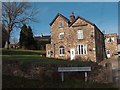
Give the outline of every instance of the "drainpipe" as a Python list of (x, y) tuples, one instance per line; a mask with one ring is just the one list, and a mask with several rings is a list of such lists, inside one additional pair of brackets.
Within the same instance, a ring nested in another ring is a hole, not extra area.
[(54, 45), (54, 59), (55, 57), (55, 43)]

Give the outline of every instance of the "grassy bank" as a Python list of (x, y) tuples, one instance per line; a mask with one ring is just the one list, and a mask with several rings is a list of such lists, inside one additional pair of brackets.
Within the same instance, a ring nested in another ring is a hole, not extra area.
[[(47, 58), (43, 55), (45, 55), (45, 51), (35, 50), (28, 50), (16, 49), (12, 49), (6, 50), (8, 49), (2, 49), (2, 57), (3, 61), (6, 60), (15, 60), (25, 62), (41, 64), (48, 65), (52, 65), (50, 64), (55, 65), (63, 65), (72, 66), (70, 65), (74, 66), (72, 65), (79, 66), (87, 66), (91, 65), (92, 62), (88, 61), (89, 62), (77, 61), (63, 60), (61, 59)], [(42, 55), (44, 56), (41, 56)]]
[(89, 62), (77, 61), (73, 61), (58, 59), (50, 58), (42, 57), (39, 55), (3, 55), (2, 58), (4, 63), (4, 60), (11, 60), (24, 62), (28, 63), (27, 62), (31, 63), (35, 63), (45, 65), (54, 65), (58, 66), (62, 65), (67, 66), (89, 66), (94, 62), (88, 61)]
[(1, 49), (2, 51), (2, 55), (45, 55), (45, 51), (37, 50), (30, 50), (16, 49)]
[[(71, 80), (65, 80), (65, 82), (61, 82), (60, 80), (55, 81), (57, 80), (52, 81), (54, 80), (45, 81), (41, 81), (34, 79), (28, 79), (21, 77), (12, 76), (8, 76), (8, 73), (7, 75), (3, 75), (2, 79), (3, 83), (2, 81), (3, 88), (115, 88), (116, 86), (114, 84), (110, 83), (102, 83), (90, 82), (86, 82), (74, 79), (75, 80), (69, 79)], [(60, 66), (91, 66), (96, 64), (90, 61), (82, 62), (84, 61), (74, 61), (58, 59), (50, 58), (46, 58), (45, 56), (41, 56), (41, 54), (45, 54), (45, 51), (35, 50), (26, 50), (12, 49), (6, 50), (8, 49), (2, 49), (2, 54), (4, 54), (0, 57), (2, 57), (2, 61), (4, 65), (6, 62), (3, 62), (6, 61), (10, 61), (8, 62), (7, 63), (11, 64), (12, 63), (16, 64), (16, 61), (20, 62), (24, 62), (23, 65), (23, 67), (28, 67), (26, 66), (30, 67), (30, 63), (35, 64), (35, 65), (38, 64), (46, 66), (54, 66), (52, 67), (57, 66), (57, 67)], [(6, 65), (2, 66), (5, 67), (5, 66)]]

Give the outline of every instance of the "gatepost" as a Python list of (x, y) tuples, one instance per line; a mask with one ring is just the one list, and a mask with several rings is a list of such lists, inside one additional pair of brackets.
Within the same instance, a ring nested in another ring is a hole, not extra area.
[(112, 64), (109, 62), (107, 62), (106, 65), (106, 80), (109, 82), (113, 82), (112, 77)]

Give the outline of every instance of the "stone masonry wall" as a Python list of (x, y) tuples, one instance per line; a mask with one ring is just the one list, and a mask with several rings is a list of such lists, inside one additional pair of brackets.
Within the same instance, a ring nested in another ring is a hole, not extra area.
[[(9, 75), (13, 76), (24, 77), (30, 79), (37, 79), (42, 81), (55, 80), (60, 80), (61, 82), (61, 76), (60, 72), (59, 74), (57, 70), (59, 66), (51, 65), (53, 64), (49, 65), (41, 65), (36, 63), (24, 62), (12, 60), (4, 60), (3, 63), (2, 71), (2, 75), (6, 75), (10, 76)], [(105, 72), (106, 74), (105, 68), (101, 66), (96, 65), (98, 64), (93, 63), (92, 65), (91, 63), (92, 71), (88, 73), (88, 80), (93, 81), (102, 82), (106, 82), (106, 78), (105, 80), (106, 77)], [(77, 72), (73, 73), (66, 73), (65, 75), (65, 79), (75, 79), (84, 80), (84, 73), (82, 72)], [(65, 67), (65, 65), (61, 65), (64, 67)]]
[[(70, 58), (70, 49), (75, 49), (75, 59), (78, 58), (76, 59), (80, 58), (82, 60), (91, 60), (95, 62), (97, 62), (99, 60), (103, 60), (104, 54), (103, 56), (104, 46), (104, 36), (95, 26), (80, 18), (77, 19), (72, 26), (68, 26), (68, 22), (62, 17), (60, 16), (59, 15), (51, 26), (51, 44), (47, 45), (46, 48), (46, 52), (47, 54), (48, 50), (50, 50), (54, 53), (51, 56), (51, 57), (56, 58), (66, 59), (69, 60)], [(81, 45), (79, 44), (86, 44), (87, 46), (87, 54), (83, 55), (78, 55), (77, 49), (77, 45)], [(83, 39), (78, 39), (77, 36), (77, 31), (79, 30), (83, 30)], [(62, 56), (60, 56), (59, 48), (61, 45), (64, 46), (65, 50), (65, 54)], [(59, 34), (61, 33), (64, 32), (64, 37), (63, 39), (59, 39)], [(59, 22), (62, 22), (63, 23), (63, 27), (59, 27)]]
[[(95, 27), (90, 24), (80, 19), (78, 19), (75, 23), (75, 24), (79, 24), (82, 26), (76, 27), (70, 27), (70, 33), (71, 37), (70, 35), (71, 40), (68, 41), (72, 43), (70, 43), (71, 47), (72, 47), (73, 44), (75, 48), (77, 46), (75, 45), (82, 44), (86, 44), (87, 46), (87, 54), (85, 55), (77, 55), (77, 49), (76, 51), (76, 55), (79, 56), (85, 60), (90, 60), (95, 61), (96, 59), (96, 55), (94, 50), (92, 49), (95, 48), (95, 42), (94, 44), (95, 40), (92, 36), (91, 38), (91, 35), (94, 35), (94, 28), (92, 27)], [(77, 30), (83, 30), (83, 39), (77, 39)]]
[(104, 35), (99, 29), (95, 27), (95, 39), (96, 53), (96, 58), (97, 62), (98, 62), (102, 61), (105, 57), (105, 46), (104, 39)]
[[(118, 38), (116, 33), (114, 34), (107, 34), (105, 35), (106, 39), (105, 42), (106, 50), (110, 50), (110, 54), (111, 56), (117, 53), (118, 47), (117, 42), (117, 38)], [(109, 38), (112, 37), (114, 38), (114, 42), (109, 42), (108, 43), (107, 38)]]

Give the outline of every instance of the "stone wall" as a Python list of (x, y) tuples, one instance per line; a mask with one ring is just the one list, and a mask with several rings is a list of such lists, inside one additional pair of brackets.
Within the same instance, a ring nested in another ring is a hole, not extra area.
[[(112, 33), (114, 34), (106, 34), (105, 37), (106, 37), (105, 44), (106, 50), (110, 50), (110, 57), (117, 53), (118, 49), (117, 39), (118, 39), (117, 33)], [(107, 40), (110, 38), (114, 38), (114, 40), (112, 41)]]
[(15, 76), (24, 77), (30, 79), (47, 80), (46, 79), (48, 80), (52, 80), (50, 79), (56, 80), (60, 78), (60, 76), (58, 72), (57, 73), (57, 68), (55, 67), (40, 65), (27, 62), (11, 61), (13, 60), (7, 61), (9, 60), (5, 60), (3, 63), (2, 74)]
[(118, 52), (120, 52), (120, 44), (118, 44)]
[[(61, 75), (60, 72), (59, 74), (57, 70), (58, 66), (54, 65), (46, 65), (48, 66), (33, 63), (25, 62), (16, 61), (8, 60), (4, 60), (3, 63), (2, 74), (5, 75), (9, 75), (23, 77), (30, 79), (36, 79), (44, 81), (45, 80), (61, 80)], [(94, 63), (95, 64), (91, 64), (92, 70), (92, 71), (88, 73), (88, 80), (100, 82), (106, 82), (105, 75), (106, 72), (104, 67), (100, 66), (98, 66), (98, 65)], [(75, 79), (84, 80), (84, 73), (82, 72), (75, 72), (73, 73), (65, 73), (65, 79)], [(65, 66), (64, 64), (63, 66)]]
[(105, 48), (104, 35), (95, 25), (94, 29), (95, 27), (95, 42), (96, 56), (96, 61), (99, 62), (105, 59), (103, 58), (106, 58), (105, 55)]
[[(87, 46), (87, 54), (85, 55), (80, 55), (78, 56), (84, 59), (82, 60), (89, 60), (96, 61), (96, 54), (95, 50), (92, 49), (95, 48), (95, 44), (94, 31), (94, 26), (84, 21), (85, 20), (78, 19), (75, 23), (74, 25), (78, 25), (76, 24), (80, 25), (79, 24), (84, 26), (75, 27), (71, 26), (70, 29), (69, 33), (70, 31), (70, 38), (72, 39), (68, 41), (71, 42), (70, 46), (76, 48), (76, 45), (82, 44), (86, 44)], [(79, 30), (83, 30), (83, 39), (77, 39), (77, 31)], [(77, 48), (76, 51), (76, 55), (78, 55), (77, 52)], [(90, 36), (93, 35), (93, 37)]]
[[(79, 57), (81, 57), (78, 59), (82, 58), (82, 60), (91, 60), (95, 62), (97, 62), (99, 60), (103, 60), (103, 56), (104, 42), (104, 36), (100, 30), (93, 25), (84, 20), (80, 18), (79, 18), (75, 21), (73, 25), (69, 26), (68, 22), (62, 17), (60, 16), (59, 15), (51, 26), (51, 44), (47, 45), (46, 46), (46, 52), (47, 54), (48, 50), (50, 50), (54, 53), (50, 56), (54, 58), (68, 59), (66, 60), (70, 59), (70, 51), (71, 49), (75, 49), (75, 59)], [(78, 55), (77, 49), (77, 45), (81, 45), (79, 44), (83, 44), (87, 45), (87, 54), (83, 55)], [(79, 30), (83, 30), (83, 39), (78, 39), (77, 36), (77, 31)], [(64, 46), (65, 50), (65, 54), (62, 56), (60, 56), (60, 53), (59, 48), (61, 45)], [(64, 32), (64, 37), (63, 39), (59, 39), (59, 34), (61, 33)], [(62, 22), (63, 23), (63, 27), (59, 27), (59, 22)], [(48, 55), (47, 57), (49, 57)]]

